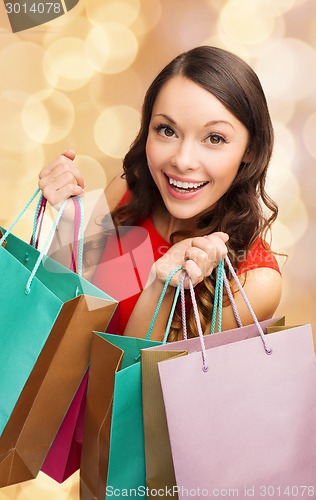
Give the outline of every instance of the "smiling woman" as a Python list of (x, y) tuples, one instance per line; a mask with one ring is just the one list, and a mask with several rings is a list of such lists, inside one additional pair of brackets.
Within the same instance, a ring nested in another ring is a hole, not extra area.
[[(277, 215), (277, 206), (265, 192), (265, 180), (273, 146), (273, 131), (265, 97), (259, 81), (253, 70), (237, 56), (216, 47), (201, 46), (179, 55), (164, 68), (149, 87), (144, 101), (140, 131), (123, 161), (123, 174), (112, 181), (106, 190), (106, 197), (118, 234), (123, 234), (120, 242), (105, 230), (109, 217), (104, 217), (104, 227), (97, 223), (102, 212), (97, 206), (89, 224), (88, 233), (96, 236), (86, 244), (87, 271), (95, 284), (116, 298), (117, 283), (126, 283), (138, 276), (140, 290), (121, 300), (112, 327), (115, 333), (141, 337), (146, 335), (158, 299), (170, 272), (182, 265), (195, 285), (202, 325), (205, 331), (209, 331), (214, 297), (214, 270), (227, 254), (244, 282), (244, 288), (260, 321), (272, 316), (279, 302), (281, 290), (281, 278), (279, 269), (273, 254), (264, 240)], [(41, 171), (39, 184), (49, 203), (56, 204), (73, 195), (84, 194), (84, 181), (74, 162), (75, 152), (68, 151)], [(171, 281), (151, 338), (161, 340), (179, 276), (178, 272)], [(139, 234), (129, 226), (138, 226), (150, 236), (154, 261), (133, 252), (140, 249)], [(180, 312), (176, 310), (168, 340), (177, 340), (182, 336)], [(236, 327), (234, 315), (228, 303), (223, 310), (223, 329)], [(235, 299), (244, 325), (252, 321), (239, 293), (235, 291)], [(122, 273), (124, 252), (133, 255), (133, 277)], [(189, 336), (197, 335), (193, 312), (188, 321)]]

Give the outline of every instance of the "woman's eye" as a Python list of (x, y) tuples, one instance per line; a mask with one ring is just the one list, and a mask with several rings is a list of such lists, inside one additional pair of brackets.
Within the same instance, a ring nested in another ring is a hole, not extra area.
[(224, 138), (224, 137), (220, 136), (222, 135), (216, 134), (210, 134), (208, 137), (210, 143), (213, 144), (219, 144), (225, 142), (226, 142)]
[(173, 129), (167, 126), (163, 125), (159, 125), (156, 129), (160, 135), (167, 137), (171, 137), (175, 134), (174, 133)]

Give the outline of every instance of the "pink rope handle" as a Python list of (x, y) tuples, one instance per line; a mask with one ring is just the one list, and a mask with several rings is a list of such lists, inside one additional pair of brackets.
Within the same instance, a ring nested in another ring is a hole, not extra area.
[(224, 276), (223, 274), (224, 284), (225, 288), (230, 301), (230, 302), (233, 312), (238, 327), (242, 327), (243, 325), (237, 309), (237, 306), (228, 280), (224, 269)]
[(39, 241), (43, 223), (44, 217), (45, 212), (47, 204), (47, 200), (43, 195), (40, 200), (40, 205), (39, 203), (38, 211), (36, 215), (35, 226), (33, 229), (33, 233), (30, 241), (30, 245), (37, 249), (38, 249)]
[(196, 323), (200, 340), (201, 346), (201, 350), (203, 366), (203, 371), (206, 372), (208, 371), (208, 367), (204, 337), (199, 316), (195, 293), (191, 278), (187, 275), (188, 274), (184, 271), (181, 277), (180, 282), (180, 292), (181, 302), (182, 318), (183, 336), (186, 341), (187, 337), (186, 316), (185, 310), (186, 308), (185, 302), (184, 285), (184, 280), (187, 276), (189, 283), (189, 287), (192, 304)]
[(180, 279), (180, 290), (181, 308), (182, 324), (183, 336), (184, 340), (187, 340), (187, 331), (186, 312), (185, 292), (184, 287), (184, 280), (187, 272), (183, 272)]
[(81, 212), (79, 203), (77, 198), (73, 197), (72, 199), (74, 204), (75, 211), (74, 222), (74, 233), (72, 250), (71, 257), (71, 265), (70, 269), (74, 272), (76, 273), (77, 271), (77, 264), (78, 245), (80, 229), (81, 217)]
[[(181, 286), (180, 290), (181, 296), (182, 318), (183, 335), (184, 339), (187, 339), (186, 317), (185, 312), (184, 280), (186, 275), (188, 277), (190, 292), (194, 314), (200, 340), (203, 366), (203, 371), (206, 372), (208, 371), (207, 357), (203, 333), (202, 331), (194, 289), (191, 279), (184, 271), (180, 282)], [(246, 294), (232, 265), (228, 257), (226, 255), (225, 260), (243, 298), (257, 328), (262, 341), (266, 354), (270, 355), (273, 351), (268, 345), (265, 339), (265, 335)], [(224, 283), (234, 311), (235, 318), (238, 318), (238, 322), (242, 327), (242, 324), (238, 313), (236, 304), (232, 294), (228, 280), (224, 272)]]
[[(185, 296), (184, 285), (185, 273), (183, 273), (181, 277), (181, 286), (180, 290), (181, 306), (182, 323), (183, 337), (185, 341), (187, 338), (187, 332), (186, 311), (186, 307)], [(238, 312), (237, 308), (229, 282), (226, 275), (225, 269), (223, 275), (224, 285), (228, 295), (233, 312), (235, 319), (237, 323), (238, 327), (242, 327), (243, 325)]]
[(194, 314), (195, 320), (197, 325), (201, 346), (201, 350), (203, 366), (203, 371), (206, 372), (208, 371), (208, 367), (207, 360), (206, 351), (203, 332), (202, 331), (201, 324), (199, 316), (198, 309), (195, 296), (194, 288), (191, 280), (188, 276), (189, 282), (190, 292)]
[(260, 335), (265, 351), (268, 354), (272, 354), (272, 349), (268, 346), (266, 341), (265, 339), (265, 335), (259, 322), (256, 316), (248, 299), (244, 290), (234, 269), (228, 257), (226, 255), (225, 260), (232, 275), (244, 300), (245, 303), (252, 317)]

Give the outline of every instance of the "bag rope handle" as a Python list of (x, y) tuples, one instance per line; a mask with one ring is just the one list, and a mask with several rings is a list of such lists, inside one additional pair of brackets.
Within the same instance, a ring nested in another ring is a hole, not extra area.
[[(268, 345), (265, 338), (265, 335), (246, 294), (234, 269), (228, 257), (226, 255), (225, 260), (242, 296), (247, 307), (253, 319), (258, 331), (262, 341), (266, 355), (271, 355), (273, 351)], [(208, 371), (208, 366), (207, 362), (206, 351), (203, 333), (201, 328), (201, 324), (198, 311), (193, 285), (191, 279), (188, 277), (190, 289), (190, 293), (196, 322), (201, 345), (201, 350), (203, 366), (202, 368), (204, 372)], [(228, 279), (224, 277), (224, 285), (226, 281), (226, 283), (230, 290)], [(180, 280), (180, 282), (183, 288), (183, 280)], [(234, 299), (233, 302), (236, 306)]]
[[(65, 200), (62, 204), (48, 235), (45, 242), (27, 282), (25, 290), (26, 295), (30, 293), (31, 285), (38, 269), (43, 259), (48, 247), (66, 206), (69, 200)], [(83, 248), (84, 242), (83, 234), (84, 232), (84, 205), (81, 197), (77, 196), (76, 198), (80, 211), (80, 221), (75, 222), (75, 232), (78, 236), (79, 247), (78, 250), (78, 275), (82, 277)], [(15, 219), (0, 239), (0, 247), (5, 240), (22, 217), (33, 201), (41, 191), (38, 187), (36, 190)], [(34, 243), (36, 228), (34, 234), (34, 228), (39, 217), (41, 210), (43, 210), (43, 203), (41, 197), (38, 202), (35, 214), (33, 226), (32, 239), (31, 241)]]
[[(184, 276), (188, 277), (190, 294), (196, 323), (200, 340), (201, 347), (202, 361), (203, 366), (202, 368), (204, 372), (208, 372), (208, 367), (204, 337), (201, 326), (196, 299), (194, 289), (191, 278), (187, 274), (184, 270), (182, 278), (181, 276), (180, 283), (181, 293), (183, 290), (183, 294), (181, 294), (181, 297), (184, 296)], [(185, 310), (185, 302), (181, 302), (182, 306), (182, 310)], [(182, 314), (182, 321), (184, 317)], [(184, 329), (187, 330), (185, 325)], [(186, 337), (187, 339), (187, 334)]]
[(39, 188), (38, 188), (23, 208), (22, 210), (15, 219), (10, 226), (2, 236), (0, 240), (0, 247), (10, 233), (12, 232), (12, 230), (19, 221), (26, 211), (38, 194), (39, 194), (40, 190)]
[(268, 355), (272, 354), (272, 350), (268, 345), (265, 339), (265, 335), (259, 322), (251, 305), (247, 296), (233, 267), (228, 257), (226, 255), (225, 260), (232, 275), (244, 300), (245, 303), (252, 317), (260, 335), (265, 351)]
[[(176, 273), (182, 269), (182, 266), (178, 266), (178, 267), (171, 271), (166, 280), (162, 291), (159, 299), (154, 313), (145, 339), (149, 341), (153, 329), (156, 322), (159, 311), (167, 289), (172, 278)], [(174, 298), (166, 328), (164, 336), (163, 343), (165, 343), (168, 336), (172, 319), (176, 305), (180, 290), (180, 281), (176, 289)]]
[[(220, 332), (222, 328), (222, 314), (223, 292), (223, 285), (225, 284), (224, 261), (223, 259), (218, 265), (217, 270), (217, 276), (215, 288), (214, 293), (214, 301), (212, 315), (211, 325), (210, 330), (210, 334), (214, 334), (216, 326), (216, 318), (217, 320), (217, 331)], [(187, 335), (186, 312), (185, 295), (183, 283), (182, 283), (180, 288), (181, 300), (182, 325), (183, 333), (183, 337), (185, 341), (188, 338)], [(181, 280), (184, 281), (186, 275), (182, 273)], [(231, 290), (229, 290), (231, 296), (234, 303)]]
[[(74, 225), (73, 247), (71, 255), (71, 270), (76, 273), (78, 268), (78, 275), (82, 277), (83, 248), (82, 247), (83, 240), (79, 238), (84, 234), (84, 208), (78, 197), (72, 197), (71, 199), (73, 202), (75, 210)], [(47, 203), (47, 199), (42, 194), (39, 199), (37, 205), (34, 216), (32, 234), (30, 245), (37, 249), (39, 241), (44, 216)], [(79, 243), (79, 256), (77, 256), (78, 250), (78, 241)]]
[(217, 320), (217, 331), (220, 332), (222, 328), (222, 312), (223, 292), (223, 288), (224, 266), (224, 262), (223, 260), (218, 264), (217, 271), (217, 275), (215, 288), (214, 295), (214, 300), (212, 316), (210, 334), (214, 334), (216, 326), (216, 318)]
[[(55, 231), (62, 216), (66, 206), (69, 200), (67, 199), (62, 204), (52, 226), (48, 236), (45, 242), (32, 271), (26, 285), (25, 293), (28, 294), (30, 293), (31, 285), (34, 279), (36, 273), (45, 255), (48, 248), (49, 243), (52, 238)], [(79, 243), (78, 269), (78, 274), (81, 278), (82, 276), (83, 245), (84, 243), (83, 233), (84, 227), (84, 206), (81, 197), (77, 197), (80, 209), (80, 223), (79, 230), (80, 234)]]
[(32, 234), (30, 242), (30, 245), (36, 248), (37, 250), (43, 222), (43, 221), (47, 203), (47, 199), (42, 194), (39, 199), (36, 208), (33, 221), (33, 225)]

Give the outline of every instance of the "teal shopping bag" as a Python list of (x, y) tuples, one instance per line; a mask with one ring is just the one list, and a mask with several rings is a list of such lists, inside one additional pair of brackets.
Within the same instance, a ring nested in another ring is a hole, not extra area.
[(106, 497), (106, 491), (125, 488), (137, 488), (145, 485), (145, 470), (142, 413), (141, 378), (139, 358), (140, 349), (145, 347), (156, 346), (161, 343), (142, 339), (118, 336), (110, 334), (95, 332), (91, 347), (90, 366), (83, 446), (80, 470), (80, 496), (82, 500), (95, 498), (100, 499)]
[(0, 321), (0, 487), (35, 477), (38, 472), (61, 423), (88, 367), (92, 331), (96, 328), (105, 329), (117, 304), (111, 297), (76, 274), (56, 262), (9, 232), (2, 229), (4, 237), (0, 239), (0, 270), (1, 274), (0, 293), (1, 312)]
[[(92, 343), (84, 438), (80, 474), (80, 488), (81, 500), (100, 499), (115, 495), (116, 498), (126, 498), (126, 490), (134, 490), (133, 498), (143, 498), (146, 490), (146, 479), (142, 401), (142, 389), (140, 355), (142, 349), (158, 346), (165, 342), (151, 341), (149, 337), (154, 324), (166, 289), (172, 276), (177, 269), (170, 276), (163, 290), (146, 339), (142, 339), (95, 332)], [(179, 287), (176, 292), (168, 324), (170, 324), (179, 293)], [(165, 331), (169, 332), (169, 325)]]

